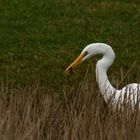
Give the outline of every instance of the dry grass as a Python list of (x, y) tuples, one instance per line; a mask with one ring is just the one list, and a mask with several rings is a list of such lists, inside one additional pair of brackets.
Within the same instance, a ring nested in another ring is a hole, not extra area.
[(91, 84), (91, 82), (85, 80), (78, 86), (78, 90), (74, 85), (73, 87), (66, 84), (63, 88), (64, 100), (60, 101), (48, 94), (42, 89), (40, 89), (39, 83), (31, 84), (23, 89), (17, 89), (11, 88), (1, 82), (0, 93), (0, 140), (116, 140), (140, 140), (140, 114), (138, 110), (133, 111), (128, 109), (126, 105), (124, 111), (120, 110), (114, 110), (110, 104), (108, 107), (104, 103), (95, 85)]

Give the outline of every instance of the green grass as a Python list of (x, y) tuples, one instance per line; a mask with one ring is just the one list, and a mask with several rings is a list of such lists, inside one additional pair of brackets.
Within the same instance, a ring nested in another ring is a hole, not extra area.
[[(113, 66), (109, 73), (110, 79), (115, 78), (115, 80), (120, 79), (120, 69), (121, 67), (125, 73), (136, 60), (136, 64), (131, 72), (130, 78), (128, 82), (133, 82), (136, 80), (135, 76), (140, 70), (139, 63), (140, 65), (140, 38), (139, 40), (140, 34), (140, 2), (138, 1), (133, 2), (129, 0), (121, 1), (105, 0), (107, 1), (93, 0), (76, 0), (54, 0), (56, 1), (48, 0), (32, 0), (28, 1), (22, 0), (17, 0), (7, 1), (1, 0), (0, 3), (0, 74), (1, 79), (2, 79), (10, 84), (12, 83), (16, 87), (20, 87), (25, 85), (32, 81), (39, 79), (42, 86), (49, 90), (54, 90), (58, 92), (66, 79), (62, 73), (67, 66), (81, 51), (87, 44), (94, 42), (104, 42), (111, 45), (115, 51), (117, 57)], [(86, 71), (85, 67), (81, 66), (76, 70), (80, 73), (79, 78), (80, 80), (80, 75), (84, 75)], [(91, 63), (87, 62), (84, 66), (87, 66)]]

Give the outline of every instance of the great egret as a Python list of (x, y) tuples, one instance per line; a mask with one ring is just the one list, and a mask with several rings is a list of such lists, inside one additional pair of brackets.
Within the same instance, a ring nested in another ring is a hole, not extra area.
[[(102, 59), (99, 60), (96, 65), (96, 80), (100, 91), (106, 103), (109, 101), (110, 97), (113, 97), (113, 104), (117, 105), (118, 101), (120, 106), (121, 105), (125, 102), (123, 101), (129, 101), (130, 104), (134, 107), (138, 102), (139, 97), (140, 93), (140, 84), (134, 83), (128, 85), (119, 90), (114, 88), (111, 84), (107, 76), (107, 71), (108, 69), (112, 64), (115, 58), (115, 54), (113, 50), (109, 45), (102, 43), (94, 43), (86, 46), (81, 53), (72, 64), (70, 64), (68, 68), (65, 70), (65, 74), (66, 74), (72, 69), (76, 67), (76, 65), (77, 65), (88, 59), (97, 54), (101, 54), (103, 55)], [(140, 108), (140, 103), (139, 106)]]

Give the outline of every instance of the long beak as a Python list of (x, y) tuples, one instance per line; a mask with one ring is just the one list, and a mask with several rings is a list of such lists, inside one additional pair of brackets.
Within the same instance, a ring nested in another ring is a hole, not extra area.
[(74, 62), (69, 65), (64, 72), (64, 74), (68, 74), (70, 70), (71, 70), (77, 66), (77, 65), (81, 63), (81, 61), (85, 55), (85, 53), (80, 54), (77, 58), (76, 58)]

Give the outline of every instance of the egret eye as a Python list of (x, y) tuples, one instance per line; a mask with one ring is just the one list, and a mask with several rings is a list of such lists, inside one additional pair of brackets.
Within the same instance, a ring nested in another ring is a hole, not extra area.
[(85, 54), (85, 56), (89, 54), (88, 50), (87, 52), (86, 50), (84, 54)]

